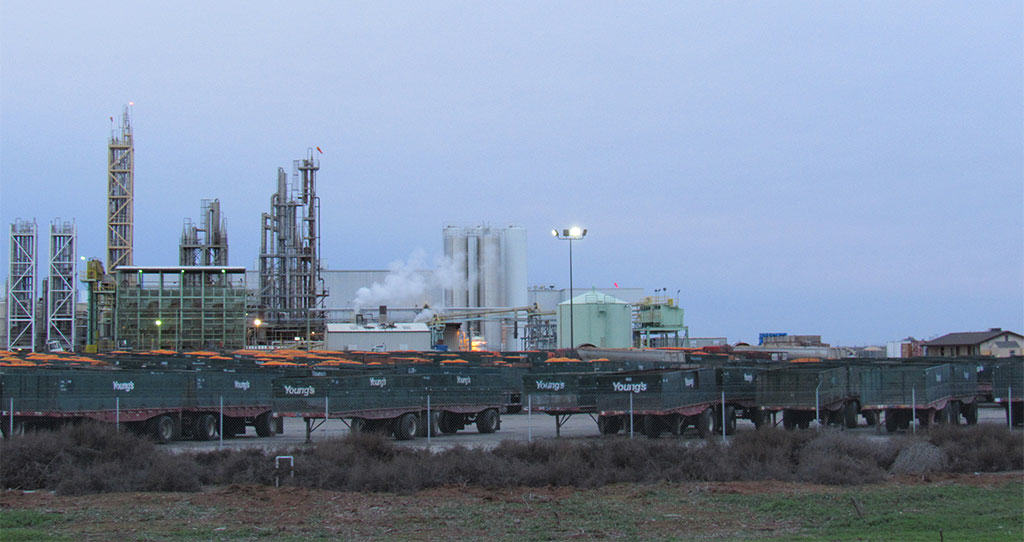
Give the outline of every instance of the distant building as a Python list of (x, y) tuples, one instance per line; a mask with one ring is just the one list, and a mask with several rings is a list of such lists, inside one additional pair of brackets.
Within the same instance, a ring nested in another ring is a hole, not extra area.
[(886, 348), (886, 357), (891, 358), (906, 358), (919, 357), (924, 355), (924, 350), (923, 346), (925, 341), (919, 340), (912, 337), (908, 337), (904, 339), (887, 343)]
[(955, 357), (972, 356), (984, 356), (1005, 357), (1021, 355), (1024, 342), (1024, 336), (1010, 331), (1005, 331), (1000, 328), (992, 328), (988, 331), (976, 332), (961, 332), (948, 334), (923, 344), (925, 356)]
[(431, 331), (425, 323), (385, 323), (330, 323), (326, 324), (327, 338), (327, 349), (334, 351), (405, 351), (409, 350), (426, 351), (431, 349)]

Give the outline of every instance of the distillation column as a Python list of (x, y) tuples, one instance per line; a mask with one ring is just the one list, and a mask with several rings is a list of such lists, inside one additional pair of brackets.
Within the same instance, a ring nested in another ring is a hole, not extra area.
[(37, 239), (37, 228), (36, 221), (18, 220), (11, 225), (9, 286), (7, 294), (7, 350), (24, 349), (35, 351), (35, 325), (37, 272), (36, 267)]
[(47, 347), (52, 350), (74, 351), (76, 344), (76, 335), (75, 324), (77, 293), (76, 282), (77, 257), (76, 252), (77, 239), (75, 223), (56, 220), (51, 224), (50, 245), (50, 262), (46, 303), (47, 326), (46, 331)]
[(111, 132), (111, 136), (108, 145), (108, 198), (107, 231), (107, 269), (110, 273), (119, 265), (133, 265), (133, 232), (134, 226), (133, 203), (134, 179), (134, 156), (132, 132), (128, 106), (126, 106), (120, 121), (119, 132), (115, 127)]

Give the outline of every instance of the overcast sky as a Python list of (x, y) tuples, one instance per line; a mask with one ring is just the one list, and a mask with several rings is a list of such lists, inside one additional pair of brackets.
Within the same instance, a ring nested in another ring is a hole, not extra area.
[[(863, 344), (995, 327), (1024, 331), (1024, 48), (1022, 2), (774, 2), (644, 3), (564, 2), (368, 3), (184, 2), (159, 9), (149, 2), (44, 4), (5, 0), (0, 5), (0, 210), (5, 231), (17, 217), (38, 220), (45, 262), (48, 225), (56, 216), (77, 220), (81, 256), (105, 257), (106, 145), (112, 116), (132, 100), (136, 142), (135, 265), (176, 265), (182, 219), (199, 215), (200, 199), (219, 198), (228, 222), (231, 264), (252, 267), (258, 251), (260, 213), (268, 210), (277, 170), (319, 145), (324, 258), (331, 269), (382, 269), (420, 249), (440, 255), (443, 225), (517, 224), (528, 228), (529, 283), (568, 286), (567, 245), (550, 237), (550, 228), (580, 224), (590, 231), (574, 252), (575, 285), (679, 289), (692, 335), (751, 341), (766, 330), (819, 335), (832, 344)], [(0, 276), (9, 274), (7, 247)]]

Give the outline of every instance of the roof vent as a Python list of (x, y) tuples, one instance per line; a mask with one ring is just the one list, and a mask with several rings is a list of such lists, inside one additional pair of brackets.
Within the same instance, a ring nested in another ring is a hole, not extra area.
[(1003, 329), (997, 327), (995, 328), (990, 328), (989, 332), (1001, 332), (1002, 330)]

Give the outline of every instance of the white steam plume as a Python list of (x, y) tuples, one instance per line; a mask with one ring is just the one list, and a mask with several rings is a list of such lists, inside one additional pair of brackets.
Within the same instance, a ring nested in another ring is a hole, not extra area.
[[(383, 282), (376, 282), (369, 287), (363, 287), (358, 290), (352, 305), (357, 314), (361, 308), (382, 305), (401, 307), (421, 306), (425, 304), (437, 305), (439, 300), (431, 298), (439, 290), (458, 286), (458, 274), (449, 258), (439, 257), (434, 259), (435, 269), (427, 269), (425, 252), (421, 249), (416, 249), (406, 261), (395, 261), (390, 264), (389, 271)], [(434, 314), (431, 313), (427, 320)]]

